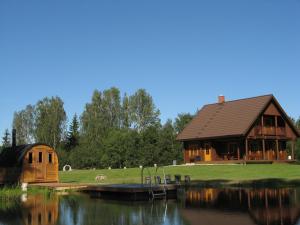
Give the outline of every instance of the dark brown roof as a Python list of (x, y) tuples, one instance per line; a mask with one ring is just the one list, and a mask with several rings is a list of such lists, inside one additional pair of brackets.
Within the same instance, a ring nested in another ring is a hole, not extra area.
[(254, 123), (258, 117), (265, 109), (273, 99), (275, 103), (283, 111), (284, 115), (286, 115), (273, 95), (265, 95), (256, 97), (231, 101), (223, 103), (209, 104), (204, 106), (198, 113), (195, 117), (185, 128), (177, 137), (177, 140), (182, 140), (180, 141), (195, 139), (215, 138), (219, 137), (240, 136), (245, 136)]

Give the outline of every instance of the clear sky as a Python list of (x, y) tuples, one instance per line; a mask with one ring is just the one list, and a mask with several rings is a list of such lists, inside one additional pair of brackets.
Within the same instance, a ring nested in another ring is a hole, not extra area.
[(179, 112), (194, 112), (204, 104), (215, 102), (219, 94), (225, 95), (227, 100), (273, 93), (290, 116), (299, 118), (300, 111), (300, 0), (209, 0), (205, 1), (173, 0), (169, 1), (161, 0), (106, 0), (96, 1), (56, 0), (46, 1), (0, 0), (0, 136), (6, 127), (10, 129), (14, 111), (22, 109), (28, 104), (34, 104), (45, 96), (59, 96), (65, 101), (65, 108), (70, 118), (75, 112), (80, 114), (91, 97), (93, 90), (98, 89), (102, 90), (114, 86), (131, 95), (137, 88), (144, 88), (153, 96), (156, 106), (160, 109), (162, 122), (169, 118), (174, 119)]

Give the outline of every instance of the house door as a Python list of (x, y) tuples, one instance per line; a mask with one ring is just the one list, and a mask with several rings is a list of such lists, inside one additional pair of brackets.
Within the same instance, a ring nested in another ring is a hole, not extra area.
[(238, 154), (240, 154), (238, 148), (238, 144), (234, 142), (230, 143), (228, 145), (227, 159), (230, 160), (234, 160), (239, 159), (240, 155)]
[(36, 170), (35, 176), (37, 181), (43, 181), (45, 178), (45, 163), (43, 157), (44, 159), (43, 154), (43, 152), (38, 152), (38, 155), (36, 165), (35, 172)]
[(211, 145), (209, 144), (205, 144), (205, 150), (204, 157), (204, 161), (211, 161), (212, 159), (212, 155), (211, 157), (212, 152)]

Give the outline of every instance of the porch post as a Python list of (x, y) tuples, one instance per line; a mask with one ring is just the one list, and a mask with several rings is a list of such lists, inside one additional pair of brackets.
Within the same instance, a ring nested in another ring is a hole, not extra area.
[(277, 116), (275, 116), (275, 136), (277, 136), (277, 131), (278, 123)]
[(279, 146), (278, 139), (276, 139), (276, 159), (279, 160)]
[(261, 119), (261, 135), (264, 135), (264, 118), (262, 114)]
[(263, 155), (263, 160), (266, 160), (265, 149), (265, 140), (263, 137), (262, 141)]
[(292, 157), (291, 155), (293, 161), (295, 158), (294, 154), (295, 148), (295, 140), (293, 140), (292, 143)]
[(237, 151), (238, 160), (240, 160), (240, 146), (238, 146)]
[(245, 142), (245, 148), (246, 156), (246, 160), (249, 160), (248, 156), (249, 158), (248, 147), (248, 140), (246, 137)]

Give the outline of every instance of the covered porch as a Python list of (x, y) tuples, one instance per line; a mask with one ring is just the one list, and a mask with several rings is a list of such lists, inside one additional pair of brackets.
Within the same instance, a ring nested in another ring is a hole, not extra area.
[(274, 161), (288, 162), (294, 160), (294, 142), (291, 142), (291, 150), (288, 152), (287, 143), (290, 140), (282, 139), (267, 138), (255, 139), (239, 138), (241, 139), (226, 139), (220, 140), (198, 141), (191, 142), (185, 145), (185, 149), (184, 158), (185, 163), (216, 163), (214, 164), (223, 163), (244, 163), (246, 161), (250, 163), (256, 161), (259, 163), (271, 163)]
[(246, 150), (245, 159), (248, 160), (268, 160), (272, 161), (274, 160), (278, 161), (293, 160), (294, 158), (294, 143), (291, 144), (291, 152), (288, 152), (287, 143), (288, 140), (283, 139), (265, 138), (267, 139), (264, 138), (260, 139), (246, 139), (245, 142), (245, 146)]

